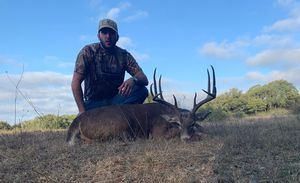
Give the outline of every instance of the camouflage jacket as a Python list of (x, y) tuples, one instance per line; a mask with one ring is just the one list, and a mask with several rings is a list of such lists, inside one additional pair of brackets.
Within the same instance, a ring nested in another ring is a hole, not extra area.
[(75, 68), (74, 72), (84, 75), (84, 100), (98, 100), (107, 99), (111, 98), (118, 93), (118, 87), (122, 84), (124, 80), (125, 72), (126, 71), (133, 76), (141, 70), (141, 69), (132, 55), (127, 51), (116, 46), (113, 50), (108, 51), (102, 47), (101, 43), (94, 43), (86, 46), (80, 51), (77, 57)]

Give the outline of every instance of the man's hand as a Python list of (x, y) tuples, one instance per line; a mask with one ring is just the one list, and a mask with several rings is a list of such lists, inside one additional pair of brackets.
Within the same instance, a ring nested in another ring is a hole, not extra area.
[(121, 84), (122, 85), (118, 87), (119, 93), (119, 95), (124, 96), (129, 96), (131, 94), (133, 86), (135, 85), (135, 83), (133, 79), (134, 78), (130, 78), (128, 79)]

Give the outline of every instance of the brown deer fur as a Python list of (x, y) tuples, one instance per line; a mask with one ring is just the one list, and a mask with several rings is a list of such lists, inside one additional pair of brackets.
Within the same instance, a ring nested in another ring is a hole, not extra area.
[[(134, 139), (137, 137), (148, 138), (150, 134), (154, 138), (162, 137), (169, 138), (179, 135), (179, 128), (174, 124), (179, 123), (179, 119), (174, 115), (178, 112), (171, 107), (158, 103), (151, 103), (149, 104), (139, 104), (117, 105), (104, 107), (90, 110), (83, 113), (74, 119), (68, 130), (67, 141), (70, 145), (73, 145), (75, 136), (80, 132), (80, 137), (88, 142), (90, 142), (95, 139), (104, 140), (114, 137), (121, 137), (119, 138), (128, 137)], [(174, 121), (166, 121), (164, 118), (165, 114)], [(174, 130), (168, 130), (172, 128)]]

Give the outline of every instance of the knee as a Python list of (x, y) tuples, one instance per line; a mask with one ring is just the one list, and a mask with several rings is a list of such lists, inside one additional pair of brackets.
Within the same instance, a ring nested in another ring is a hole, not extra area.
[(142, 96), (146, 97), (144, 98), (148, 97), (148, 93), (149, 93), (147, 88), (144, 86), (142, 87), (141, 88), (141, 92)]
[(134, 89), (134, 94), (135, 92), (134, 96), (135, 95), (140, 99), (138, 100), (142, 103), (148, 96), (148, 89), (144, 86), (138, 86), (136, 85)]

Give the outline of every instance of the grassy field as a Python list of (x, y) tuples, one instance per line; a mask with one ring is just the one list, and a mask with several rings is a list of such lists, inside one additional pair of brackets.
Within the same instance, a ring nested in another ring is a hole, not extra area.
[(77, 143), (74, 147), (68, 147), (65, 141), (66, 131), (14, 132), (0, 132), (0, 182), (185, 182), (243, 182), (247, 183), (270, 182), (300, 182), (300, 117), (281, 117), (257, 119), (236, 119), (226, 122), (204, 123), (204, 133), (200, 141), (188, 142), (182, 142), (178, 139), (166, 140), (145, 140), (139, 139), (133, 142), (126, 143), (115, 140), (107, 142), (97, 142), (89, 145)]

